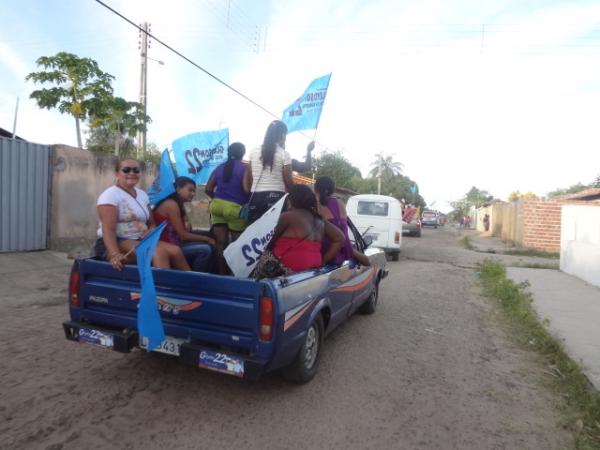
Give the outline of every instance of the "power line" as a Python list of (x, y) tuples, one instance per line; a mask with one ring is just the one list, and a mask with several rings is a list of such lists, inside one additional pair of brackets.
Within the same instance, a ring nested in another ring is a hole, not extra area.
[(137, 24), (105, 3), (101, 0), (94, 0), (98, 3), (113, 13), (121, 18), (140, 31), (145, 33), (155, 41), (185, 60), (218, 82), (268, 114), (279, 120), (279, 116), (273, 113), (233, 87), (192, 60), (158, 38), (151, 33), (146, 31)]

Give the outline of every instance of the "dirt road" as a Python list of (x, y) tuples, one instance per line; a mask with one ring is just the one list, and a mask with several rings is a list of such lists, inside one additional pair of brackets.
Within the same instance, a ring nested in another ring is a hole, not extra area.
[[(355, 316), (326, 340), (319, 373), (311, 383), (301, 386), (287, 384), (275, 373), (255, 383), (180, 365), (168, 356), (138, 352), (126, 355), (65, 341), (60, 323), (67, 318), (65, 287), (69, 262), (48, 252), (37, 254), (35, 270), (26, 271), (28, 254), (0, 256), (0, 342), (0, 449), (212, 449), (216, 448), (237, 449), (563, 449), (572, 446), (572, 436), (561, 428), (556, 406), (560, 400), (540, 385), (541, 363), (535, 355), (514, 347), (504, 333), (488, 300), (481, 297), (474, 264), (487, 256), (460, 248), (456, 229), (424, 230), (422, 238), (404, 238), (402, 260), (389, 263), (390, 275), (382, 284), (378, 311), (372, 316)], [(511, 262), (515, 257), (495, 256)]]

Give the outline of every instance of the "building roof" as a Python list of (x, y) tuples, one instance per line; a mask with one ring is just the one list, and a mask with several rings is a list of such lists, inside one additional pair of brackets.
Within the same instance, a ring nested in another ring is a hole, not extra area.
[(600, 188), (591, 188), (574, 194), (570, 194), (560, 197), (563, 199), (568, 200), (587, 201), (600, 200)]
[[(13, 136), (12, 132), (9, 132), (8, 130), (1, 128), (0, 129), (0, 135), (1, 137), (12, 138)], [(18, 140), (24, 141), (26, 140), (22, 138), (16, 135), (15, 134), (15, 139)]]

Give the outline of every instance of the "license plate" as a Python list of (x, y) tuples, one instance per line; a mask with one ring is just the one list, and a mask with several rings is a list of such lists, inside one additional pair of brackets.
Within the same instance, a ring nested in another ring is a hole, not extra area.
[(240, 377), (242, 377), (244, 373), (244, 360), (240, 358), (235, 357), (222, 353), (204, 350), (199, 353), (199, 361), (198, 363), (199, 367), (208, 369), (233, 375)]
[[(186, 339), (167, 336), (165, 340), (162, 341), (160, 345), (152, 350), (153, 351), (167, 354), (175, 356), (179, 356), (180, 352), (180, 346), (184, 343), (189, 342)], [(142, 336), (140, 340), (140, 347), (147, 350), (148, 345), (148, 341), (146, 337)]]
[(83, 328), (79, 328), (79, 342), (85, 343), (89, 343), (106, 347), (112, 348), (114, 340), (112, 335), (101, 332), (97, 330)]
[(365, 237), (369, 237), (373, 240), (371, 241), (377, 241), (378, 237), (378, 234), (375, 234), (369, 233), (365, 235)]

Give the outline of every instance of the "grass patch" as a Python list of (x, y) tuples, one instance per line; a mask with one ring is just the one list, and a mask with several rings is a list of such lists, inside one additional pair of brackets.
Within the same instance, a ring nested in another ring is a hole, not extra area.
[(506, 277), (505, 267), (498, 262), (486, 261), (481, 265), (481, 276), (484, 292), (498, 303), (508, 321), (514, 336), (523, 346), (533, 349), (543, 356), (548, 365), (547, 373), (552, 375), (555, 388), (565, 397), (567, 404), (570, 408), (568, 422), (576, 437), (575, 442), (577, 449), (600, 449), (600, 393), (594, 390), (583, 373), (579, 365), (567, 355), (561, 343), (550, 334), (546, 327), (547, 323), (540, 320), (531, 305), (532, 299), (531, 294), (525, 291), (528, 283), (516, 284)]
[(476, 248), (472, 243), (470, 237), (466, 235), (465, 235), (461, 238), (460, 242), (466, 249), (471, 250), (476, 250)]
[(559, 270), (560, 268), (558, 264), (554, 264), (550, 263), (551, 264), (539, 263), (518, 263), (514, 265), (510, 265), (513, 267), (532, 268), (537, 269), (542, 269)]
[(502, 253), (506, 255), (520, 256), (539, 257), (545, 258), (560, 259), (560, 252), (549, 252), (540, 250), (532, 249), (510, 249), (512, 250), (507, 250)]

